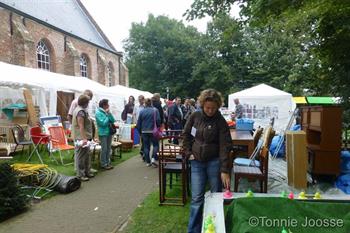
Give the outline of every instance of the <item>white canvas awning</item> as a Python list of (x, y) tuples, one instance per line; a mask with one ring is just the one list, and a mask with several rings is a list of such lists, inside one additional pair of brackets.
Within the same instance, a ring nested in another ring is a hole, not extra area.
[(138, 96), (142, 95), (146, 98), (151, 98), (153, 95), (153, 93), (146, 91), (139, 90), (137, 89), (124, 86), (120, 85), (117, 85), (109, 87), (109, 91), (113, 93), (116, 93), (123, 96), (125, 100), (125, 102), (129, 102), (128, 101), (129, 96), (133, 96), (137, 101)]
[[(94, 97), (90, 105), (90, 109), (92, 107), (98, 106), (98, 101), (103, 98), (109, 99), (111, 104), (111, 109), (116, 118), (120, 118), (120, 115), (124, 107), (124, 101), (123, 97), (117, 93), (110, 92), (108, 87), (87, 78), (83, 77), (70, 76), (46, 71), (37, 69), (14, 65), (0, 62), (0, 86), (10, 87), (14, 89), (24, 88), (28, 88), (33, 91), (34, 89), (39, 90), (42, 96), (40, 97), (34, 96), (45, 102), (44, 106), (41, 103), (40, 108), (48, 106), (47, 109), (40, 109), (42, 113), (46, 113), (49, 115), (56, 115), (57, 101), (57, 91), (66, 91), (81, 94), (84, 90), (89, 89), (94, 92)], [(92, 111), (94, 114), (94, 109)]]
[(288, 123), (293, 111), (295, 107), (291, 94), (272, 87), (265, 84), (261, 84), (229, 95), (229, 101), (228, 106), (230, 110), (234, 111), (235, 109), (234, 99), (238, 98), (240, 102), (244, 107), (244, 117), (253, 119), (255, 122), (254, 127), (260, 126), (264, 127), (268, 124), (273, 116), (275, 121), (274, 128), (278, 131), (284, 130)]

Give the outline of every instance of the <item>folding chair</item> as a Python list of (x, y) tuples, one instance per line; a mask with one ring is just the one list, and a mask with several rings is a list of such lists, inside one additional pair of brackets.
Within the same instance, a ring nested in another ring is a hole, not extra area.
[(51, 137), (50, 150), (53, 152), (58, 151), (62, 165), (66, 165), (71, 164), (73, 163), (64, 164), (62, 154), (61, 150), (62, 151), (67, 151), (74, 150), (74, 146), (69, 145), (66, 138), (65, 133), (65, 132), (62, 126), (52, 126), (48, 128)]
[(46, 144), (49, 153), (49, 157), (57, 163), (57, 160), (53, 157), (49, 148), (50, 144), (50, 139), (51, 139), (50, 135), (42, 133), (41, 127), (39, 126), (35, 126), (37, 127), (32, 127), (30, 130), (30, 135), (34, 148), (27, 160), (27, 162), (30, 160), (34, 153), (34, 151), (37, 155), (42, 164), (43, 164), (43, 161), (38, 150), (40, 147), (41, 146), (45, 146)]

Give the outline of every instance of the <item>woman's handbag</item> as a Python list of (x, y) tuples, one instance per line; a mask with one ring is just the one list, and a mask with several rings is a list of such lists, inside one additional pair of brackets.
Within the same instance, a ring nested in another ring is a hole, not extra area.
[(116, 128), (114, 124), (113, 123), (109, 123), (109, 127), (110, 135), (114, 135), (116, 132)]
[(154, 127), (152, 132), (154, 139), (155, 137), (158, 141), (162, 136), (162, 133), (161, 129), (157, 127), (156, 120), (156, 111), (154, 111)]

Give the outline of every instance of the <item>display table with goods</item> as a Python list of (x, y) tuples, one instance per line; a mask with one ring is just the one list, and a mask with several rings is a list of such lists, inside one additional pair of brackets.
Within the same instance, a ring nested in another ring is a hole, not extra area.
[[(300, 193), (262, 194), (256, 194), (249, 191), (246, 193), (234, 193), (230, 196), (226, 192), (222, 193), (207, 193), (205, 198), (202, 233), (212, 233), (216, 232), (225, 233), (246, 233), (250, 232), (269, 233), (274, 233), (278, 232), (287, 233), (291, 232), (296, 233), (319, 233), (323, 232), (342, 233), (346, 233), (350, 232), (350, 195), (323, 195), (319, 193), (310, 194)], [(227, 211), (225, 218), (223, 208), (225, 202)]]

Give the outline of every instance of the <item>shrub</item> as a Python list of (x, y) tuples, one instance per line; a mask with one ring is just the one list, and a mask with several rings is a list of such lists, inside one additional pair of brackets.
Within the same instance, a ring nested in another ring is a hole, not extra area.
[(7, 163), (0, 163), (0, 222), (24, 210), (28, 207), (29, 199), (20, 187), (14, 169)]

